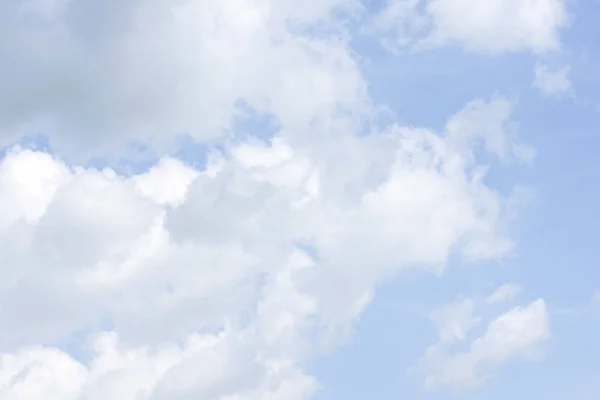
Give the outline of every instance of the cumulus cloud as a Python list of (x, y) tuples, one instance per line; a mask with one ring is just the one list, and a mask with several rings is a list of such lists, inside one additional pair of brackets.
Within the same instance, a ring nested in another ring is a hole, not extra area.
[[(438, 325), (440, 341), (428, 348), (424, 356), (415, 368), (425, 375), (425, 387), (430, 389), (440, 386), (448, 385), (458, 388), (470, 387), (482, 384), (489, 376), (492, 369), (513, 359), (520, 358), (527, 360), (534, 360), (545, 341), (550, 337), (549, 317), (544, 300), (539, 299), (527, 305), (513, 308), (490, 321), (482, 334), (468, 342), (468, 348), (464, 351), (454, 351), (450, 345), (456, 341), (467, 342), (465, 333), (479, 323), (480, 318), (474, 315), (471, 301), (467, 300), (460, 304), (460, 309), (455, 305), (449, 309), (461, 312), (452, 314), (440, 325), (435, 317), (434, 319)], [(449, 341), (449, 331), (454, 333)]]
[(559, 95), (572, 93), (573, 89), (569, 76), (570, 72), (570, 68), (568, 65), (559, 69), (552, 69), (545, 64), (537, 63), (534, 69), (534, 77), (533, 86), (546, 96), (559, 96)]
[[(376, 111), (334, 12), (354, 9), (355, 1), (185, 0), (173, 3), (131, 0), (116, 2), (29, 0), (0, 4), (0, 78), (0, 140), (8, 144), (26, 132), (48, 132), (58, 154), (12, 147), (0, 163), (0, 324), (0, 369), (0, 397), (4, 399), (114, 399), (121, 400), (204, 399), (307, 399), (318, 389), (318, 381), (305, 371), (309, 357), (342, 341), (370, 301), (378, 284), (407, 268), (442, 268), (452, 253), (471, 261), (497, 259), (514, 247), (506, 225), (512, 214), (511, 196), (488, 187), (478, 147), (504, 161), (528, 158), (532, 151), (519, 141), (510, 98), (475, 99), (451, 117), (440, 133), (426, 127), (370, 124)], [(255, 137), (221, 141), (208, 152), (206, 165), (193, 167), (165, 154), (151, 169), (124, 176), (111, 169), (87, 168), (89, 157), (141, 140), (162, 156), (161, 147), (182, 132), (203, 141), (230, 133), (240, 102), (278, 121), (278, 129), (273, 138)], [(476, 323), (467, 304), (439, 316), (439, 323), (462, 316), (443, 337), (462, 338)]]
[(97, 400), (109, 398), (116, 399), (148, 399), (155, 400), (178, 399), (304, 399), (314, 391), (316, 384), (315, 379), (304, 374), (290, 360), (265, 361), (255, 357), (248, 349), (250, 339), (225, 333), (214, 335), (192, 335), (180, 346), (171, 345), (152, 350), (145, 347), (128, 347), (123, 345), (115, 333), (103, 333), (93, 338), (90, 346), (94, 352), (89, 365), (83, 365), (64, 352), (57, 349), (45, 347), (27, 348), (10, 355), (1, 355), (0, 392), (3, 399), (39, 399), (60, 400), (83, 399)]
[(385, 5), (368, 25), (368, 30), (382, 36), (385, 45), (392, 50), (398, 50), (406, 47), (427, 48), (450, 44), (459, 44), (469, 51), (487, 54), (496, 54), (504, 52), (530, 51), (540, 53), (558, 49), (560, 45), (560, 31), (570, 23), (565, 3), (561, 0), (524, 1), (520, 0), (490, 0), (486, 1), (468, 0), (388, 0)]
[(228, 0), (186, 0), (174, 2), (126, 0), (97, 2), (88, 0), (67, 1), (28, 0), (17, 2), (5, 2), (0, 7), (0, 58), (4, 61), (0, 67), (0, 145), (11, 143), (24, 133), (44, 133), (52, 136), (54, 146), (64, 154), (81, 161), (91, 154), (121, 150), (124, 143), (143, 141), (158, 147), (165, 146), (176, 135), (188, 134), (195, 139), (204, 140), (229, 134), (232, 120), (239, 112), (240, 100), (263, 113), (273, 113), (289, 132), (293, 132), (320, 118), (346, 111), (365, 99), (365, 86), (341, 33), (315, 36), (301, 33), (316, 24), (326, 30), (332, 26), (330, 15), (333, 10), (353, 9), (353, 0), (302, 1)]
[[(479, 253), (482, 259), (501, 256), (510, 240), (501, 228), (506, 199), (485, 185), (461, 146), (443, 135), (422, 128), (392, 127), (368, 136), (338, 136), (333, 144), (324, 137), (317, 147), (290, 144), (280, 137), (267, 142), (250, 139), (213, 154), (207, 167), (198, 171), (173, 159), (164, 159), (147, 172), (126, 177), (109, 170), (72, 167), (44, 152), (20, 149), (10, 151), (0, 165), (2, 273), (0, 324), (11, 328), (0, 332), (2, 356), (15, 362), (1, 364), (6, 399), (16, 398), (23, 388), (51, 386), (59, 398), (79, 398), (87, 393), (134, 393), (142, 398), (203, 398), (307, 398), (318, 385), (302, 369), (307, 356), (342, 338), (369, 301), (378, 282), (411, 265), (442, 266), (449, 254), (477, 243), (495, 251)], [(77, 332), (103, 339), (91, 346), (93, 356), (87, 363), (65, 353), (60, 344)], [(75, 370), (81, 382), (56, 380), (30, 373), (31, 365), (49, 365), (44, 374), (64, 374), (64, 368)], [(189, 348), (199, 334), (212, 344), (204, 357)], [(462, 327), (448, 332), (460, 336)]]

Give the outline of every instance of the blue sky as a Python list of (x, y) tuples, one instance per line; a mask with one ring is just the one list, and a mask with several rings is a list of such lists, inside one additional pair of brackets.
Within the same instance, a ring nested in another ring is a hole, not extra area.
[(0, 398), (9, 400), (178, 399), (507, 399), (596, 399), (600, 392), (597, 335), (600, 330), (600, 257), (594, 244), (600, 233), (599, 139), (600, 103), (599, 1), (439, 0), (304, 0), (186, 0), (180, 3), (22, 0), (0, 3), (0, 59), (9, 60), (0, 67), (0, 146), (0, 274), (0, 370)]

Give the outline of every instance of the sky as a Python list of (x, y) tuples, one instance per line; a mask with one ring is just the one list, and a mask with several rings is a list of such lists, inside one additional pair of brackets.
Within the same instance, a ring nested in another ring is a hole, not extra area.
[(596, 246), (600, 231), (600, 161), (596, 155), (600, 146), (600, 47), (600, 0), (126, 0), (0, 0), (0, 398), (8, 400), (172, 400), (555, 399), (591, 400), (600, 397), (600, 257)]

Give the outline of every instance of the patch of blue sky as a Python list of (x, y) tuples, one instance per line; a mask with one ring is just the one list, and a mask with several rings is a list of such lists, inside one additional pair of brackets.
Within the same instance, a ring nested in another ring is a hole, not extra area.
[(18, 146), (23, 149), (28, 149), (53, 153), (53, 149), (51, 145), (50, 141), (48, 137), (42, 134), (31, 134), (22, 136), (19, 140), (12, 143), (10, 143), (0, 148), (0, 160), (6, 155), (6, 152)]
[(94, 333), (100, 332), (111, 332), (115, 327), (114, 321), (110, 318), (104, 318), (100, 323), (95, 326), (90, 324), (85, 324), (78, 329), (72, 332), (64, 339), (56, 343), (46, 343), (43, 345), (53, 346), (67, 353), (76, 360), (84, 365), (88, 365), (93, 358), (92, 350), (89, 345)]
[(280, 129), (280, 124), (276, 117), (269, 113), (260, 112), (251, 106), (244, 100), (238, 100), (236, 107), (237, 112), (232, 124), (229, 139), (235, 141), (243, 141), (250, 138), (268, 141), (273, 138)]

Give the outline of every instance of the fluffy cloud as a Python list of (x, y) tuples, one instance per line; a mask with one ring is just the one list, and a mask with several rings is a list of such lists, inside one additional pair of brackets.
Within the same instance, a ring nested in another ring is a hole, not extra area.
[(533, 86), (546, 96), (555, 96), (572, 93), (573, 88), (570, 79), (569, 80), (570, 67), (566, 66), (560, 69), (554, 70), (544, 64), (536, 63), (534, 70), (534, 79)]
[(291, 360), (265, 361), (255, 357), (248, 350), (247, 338), (223, 333), (216, 335), (192, 335), (180, 346), (171, 345), (152, 350), (145, 347), (128, 348), (121, 343), (115, 333), (104, 333), (95, 337), (91, 343), (93, 358), (86, 367), (61, 350), (45, 347), (38, 347), (21, 350), (15, 354), (1, 356), (0, 393), (3, 399), (38, 399), (61, 400), (82, 399), (97, 400), (109, 398), (120, 399), (148, 399), (152, 400), (183, 399), (303, 399), (312, 393), (316, 386), (315, 380), (299, 371)]
[[(394, 126), (368, 136), (338, 135), (332, 143), (325, 137), (315, 146), (304, 142), (293, 145), (280, 136), (268, 142), (251, 139), (214, 153), (205, 169), (195, 170), (174, 159), (165, 158), (147, 172), (125, 178), (108, 169), (102, 171), (69, 166), (46, 153), (19, 149), (10, 151), (0, 165), (2, 273), (0, 325), (12, 327), (0, 333), (0, 345), (6, 361), (0, 369), (4, 399), (18, 399), (27, 389), (56, 394), (57, 398), (95, 398), (88, 396), (159, 399), (165, 398), (278, 399), (308, 398), (318, 385), (302, 371), (306, 358), (340, 340), (369, 301), (377, 284), (404, 268), (419, 265), (440, 268), (451, 252), (462, 251), (470, 257), (474, 245), (479, 259), (496, 258), (512, 248), (503, 226), (508, 201), (485, 185), (469, 149), (479, 139), (467, 130), (459, 142), (459, 126), (450, 122), (448, 132), (436, 133), (426, 129)], [(88, 362), (66, 354), (62, 344), (74, 335), (92, 338)], [(463, 109), (449, 120), (453, 122), (470, 114)], [(63, 384), (62, 374), (75, 374), (73, 380)], [(492, 137), (501, 131), (492, 124), (488, 128)], [(494, 104), (482, 102), (482, 110)]]
[[(0, 67), (0, 146), (13, 142), (23, 133), (45, 133), (52, 136), (54, 146), (69, 157), (83, 162), (91, 154), (121, 150), (127, 142), (150, 142), (155, 147), (164, 147), (174, 136), (184, 134), (203, 140), (229, 134), (232, 119), (241, 113), (238, 107), (241, 101), (265, 113), (273, 113), (288, 132), (295, 132), (318, 119), (328, 118), (332, 113), (344, 113), (366, 100), (364, 83), (342, 36), (333, 26), (329, 17), (333, 10), (354, 8), (354, 0), (305, 1), (301, 2), (264, 0), (187, 0), (165, 3), (161, 1), (110, 0), (99, 3), (89, 0), (29, 0), (3, 3), (0, 7), (0, 58), (4, 61)], [(302, 33), (316, 24), (335, 33), (315, 36)]]
[(466, 0), (388, 0), (385, 6), (369, 24), (369, 30), (384, 36), (384, 42), (390, 49), (395, 50), (408, 46), (419, 48), (453, 44), (459, 44), (470, 51), (488, 54), (518, 51), (532, 51), (538, 53), (560, 48), (559, 32), (570, 22), (564, 0), (490, 0), (486, 1)]
[[(439, 329), (439, 342), (428, 348), (425, 355), (415, 368), (425, 375), (425, 386), (430, 389), (442, 385), (450, 385), (456, 387), (468, 387), (481, 384), (488, 378), (492, 368), (518, 357), (528, 360), (534, 359), (543, 343), (550, 338), (549, 318), (544, 300), (539, 299), (525, 306), (513, 308), (489, 322), (483, 335), (469, 341), (467, 351), (454, 351), (452, 345), (456, 342), (465, 342), (469, 331), (480, 323), (481, 318), (474, 315), (473, 301), (468, 299), (447, 307), (436, 313), (432, 317)], [(440, 314), (446, 317), (440, 320)]]
[[(185, 0), (173, 3), (134, 0), (97, 2), (85, 0), (31, 0), (0, 4), (0, 78), (0, 141), (8, 144), (28, 132), (48, 132), (59, 155), (17, 148), (8, 151), (0, 164), (0, 327), (0, 366), (0, 398), (13, 399), (221, 399), (307, 399), (319, 385), (304, 369), (311, 356), (341, 342), (369, 302), (378, 284), (407, 268), (441, 269), (452, 253), (474, 262), (502, 257), (513, 249), (507, 225), (512, 215), (512, 197), (487, 186), (478, 146), (502, 161), (531, 158), (532, 150), (518, 141), (516, 126), (511, 121), (512, 100), (503, 98), (475, 99), (450, 118), (442, 131), (393, 124), (381, 129), (371, 122), (377, 115), (342, 26), (332, 16), (338, 10), (355, 11), (355, 1)], [(127, 175), (86, 167), (89, 156), (125, 148), (128, 143), (143, 142), (159, 154), (180, 132), (205, 141), (231, 133), (240, 103), (278, 121), (276, 137), (223, 140), (208, 153), (206, 166), (195, 168), (164, 155), (151, 170)], [(472, 306), (465, 304), (438, 317), (441, 325), (459, 316), (459, 322), (443, 332), (448, 339), (464, 337), (479, 320), (468, 317)]]
[[(472, 298), (462, 298), (433, 311), (429, 317), (438, 330), (438, 342), (428, 348), (424, 356), (410, 371), (425, 375), (425, 387), (430, 389), (442, 385), (451, 385), (457, 387), (468, 387), (483, 383), (490, 373), (490, 367), (498, 366), (520, 355), (525, 356), (531, 355), (549, 336), (550, 331), (547, 313), (544, 301), (540, 299), (524, 307), (516, 307), (490, 321), (485, 332), (478, 338), (472, 339), (472, 332), (482, 324), (484, 318), (476, 313), (476, 309), (512, 299), (518, 295), (522, 289), (522, 285), (515, 283), (507, 283), (498, 287), (480, 304)], [(468, 350), (461, 352), (456, 348), (465, 348), (464, 343), (469, 343)]]

